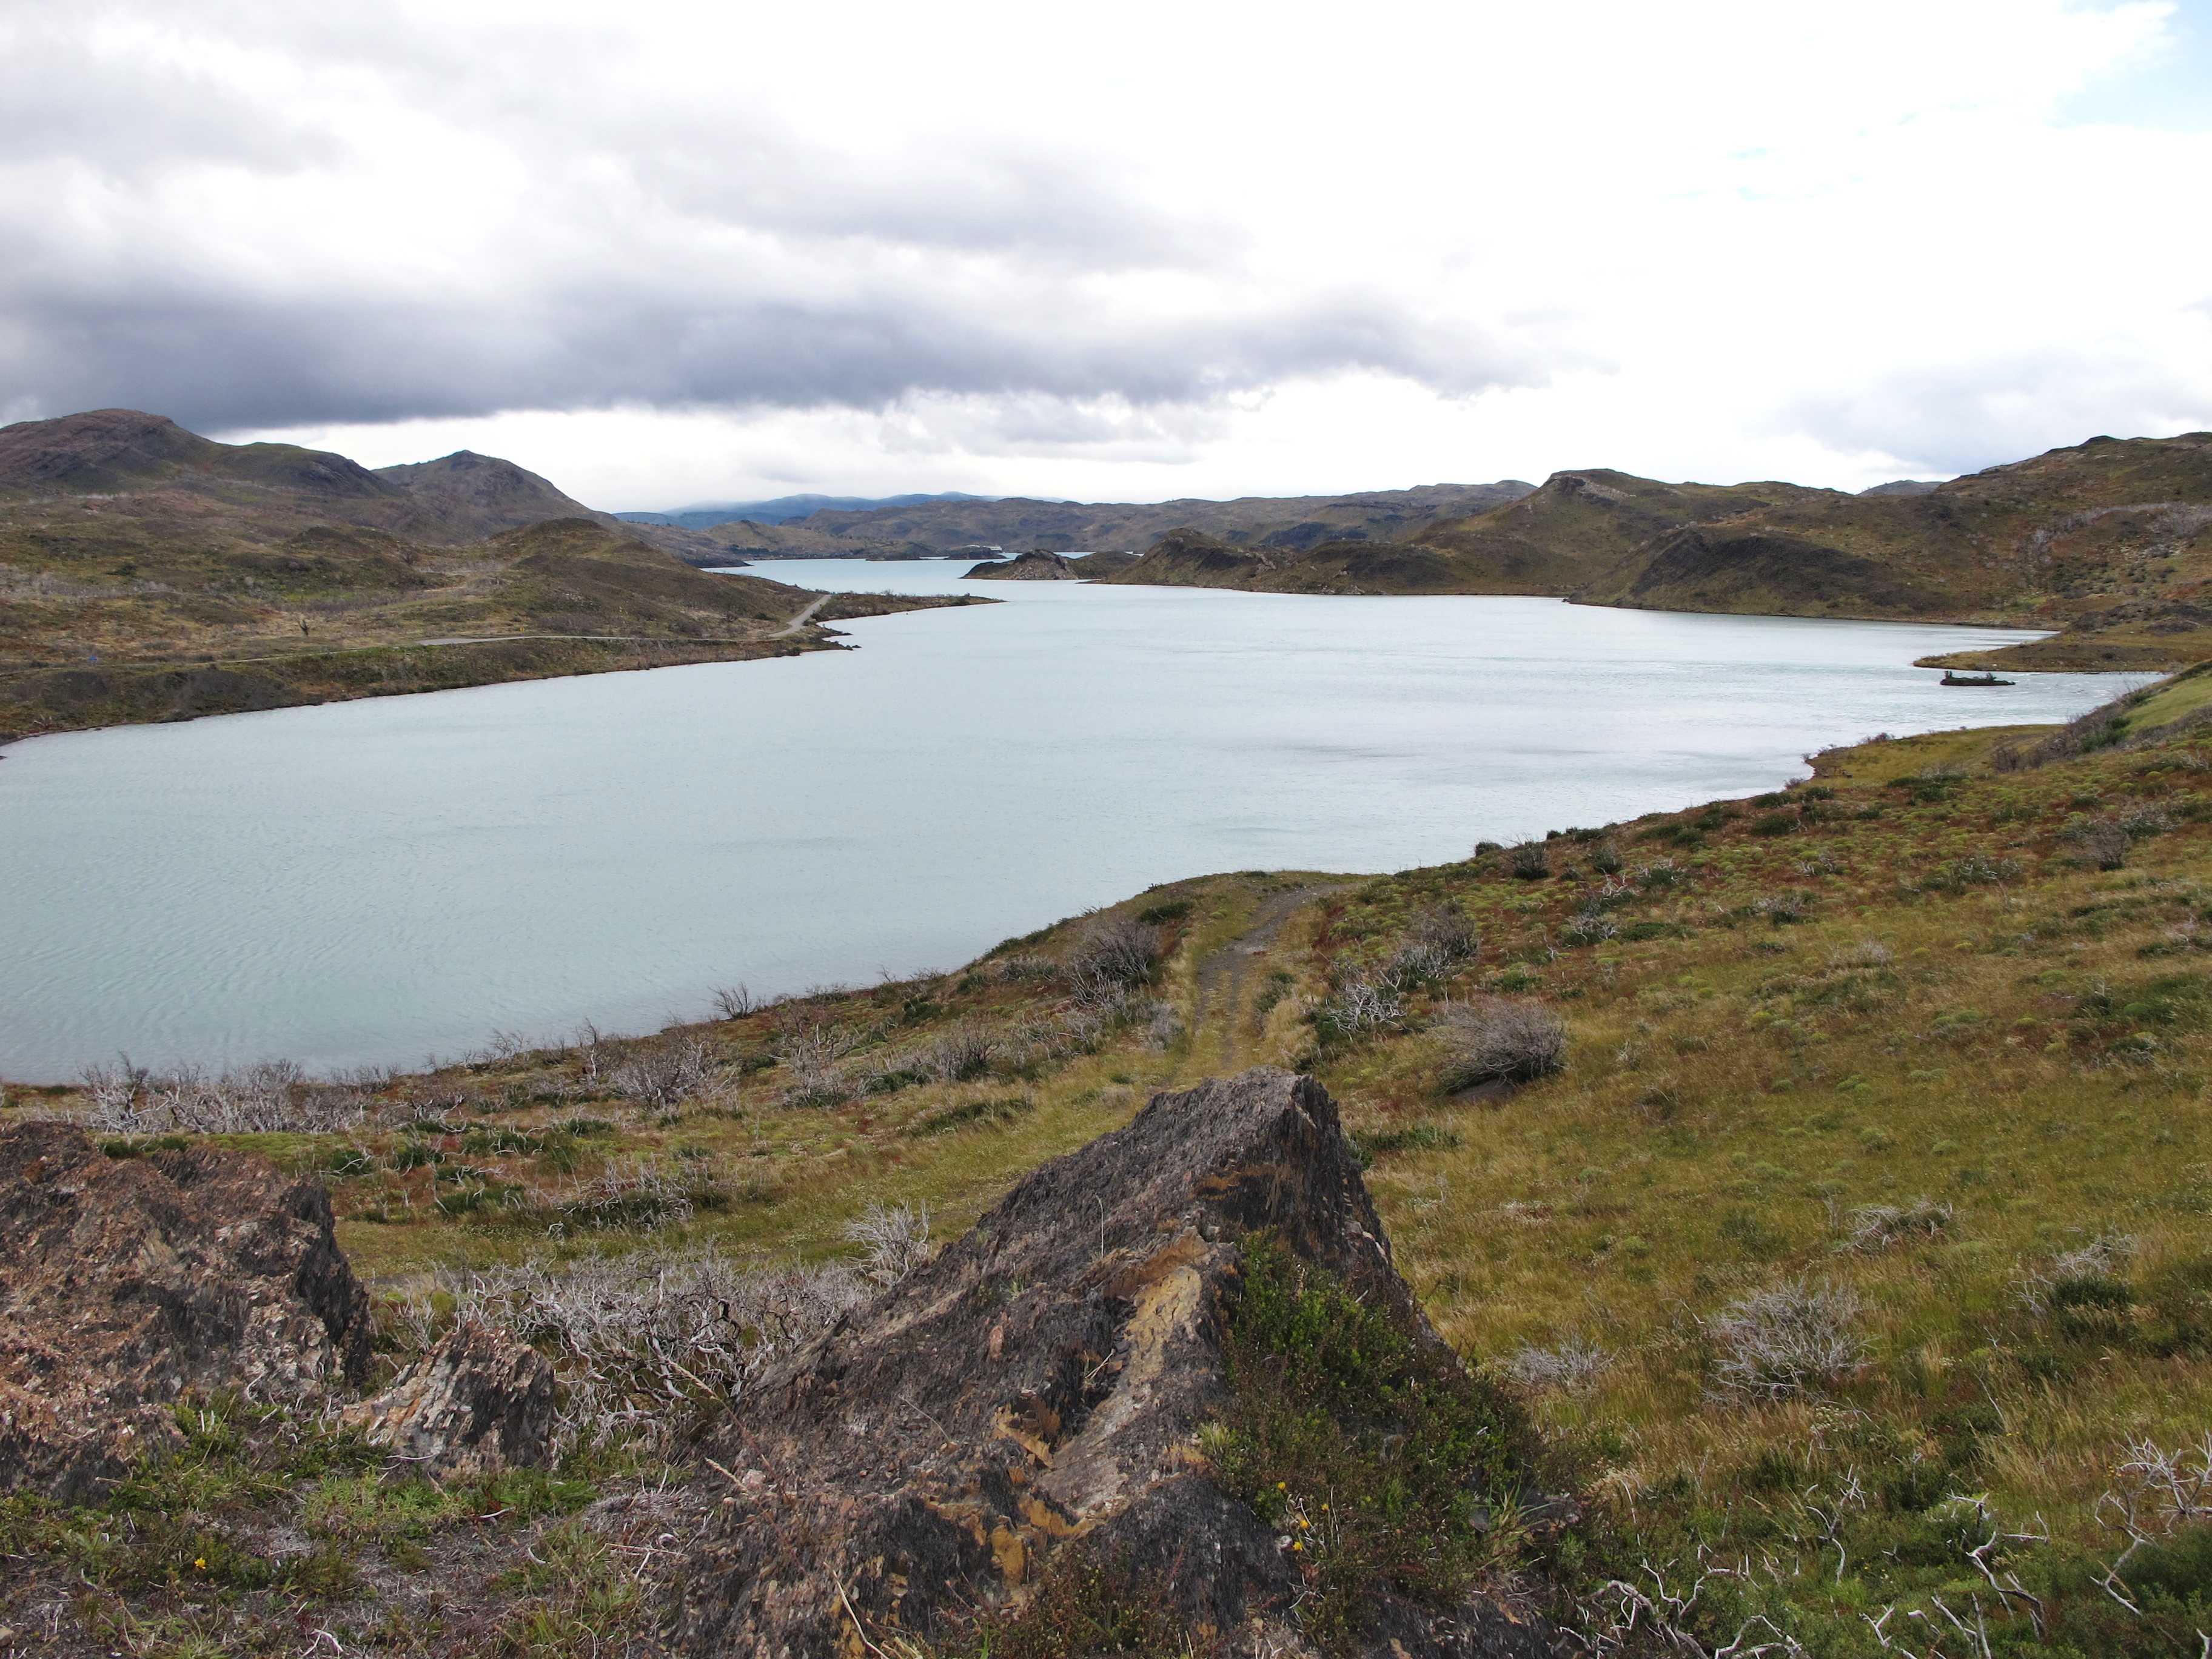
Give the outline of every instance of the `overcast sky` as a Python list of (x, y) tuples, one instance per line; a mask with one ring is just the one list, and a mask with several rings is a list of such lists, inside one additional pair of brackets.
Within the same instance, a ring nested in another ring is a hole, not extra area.
[(224, 437), (286, 436), (381, 465), (469, 447), (518, 459), (596, 507), (647, 507), (799, 491), (967, 490), (1123, 500), (1395, 487), (1607, 465), (1668, 478), (1781, 477), (1843, 486), (1971, 470), (2100, 433), (2163, 435), (2212, 423), (2212, 0), (1588, 1), (1571, 5), (754, 6), (641, 0), (353, 0), (340, 9), (279, 0), (0, 1), (0, 421), (125, 404)]

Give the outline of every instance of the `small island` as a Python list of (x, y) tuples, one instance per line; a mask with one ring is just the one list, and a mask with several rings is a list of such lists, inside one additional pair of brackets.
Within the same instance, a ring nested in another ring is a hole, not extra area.
[(1101, 552), (1070, 555), (1038, 549), (1024, 552), (1011, 559), (994, 559), (976, 564), (965, 573), (963, 580), (1097, 580), (1114, 574), (1136, 562), (1136, 555), (1127, 552)]

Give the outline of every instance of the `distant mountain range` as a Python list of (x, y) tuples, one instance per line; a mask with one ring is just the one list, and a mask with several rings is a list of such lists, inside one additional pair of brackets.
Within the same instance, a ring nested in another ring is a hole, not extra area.
[(623, 511), (613, 515), (627, 522), (655, 524), (702, 530), (738, 520), (778, 526), (826, 510), (868, 511), (931, 503), (980, 501), (999, 499), (955, 492), (911, 494), (874, 498), (808, 494), (793, 495), (761, 501), (704, 504), (668, 512)]
[(1158, 503), (1090, 504), (1022, 498), (945, 498), (860, 509), (825, 508), (779, 525), (731, 520), (697, 533), (720, 543), (727, 553), (750, 560), (794, 557), (930, 558), (995, 547), (1007, 551), (1139, 551), (1176, 529), (1194, 529), (1231, 543), (1293, 551), (1334, 540), (1389, 540), (1435, 523), (1518, 499), (1535, 486), (1511, 479), (1486, 485), (1443, 484), (1334, 496), (1248, 497), (1228, 501), (1183, 499)]

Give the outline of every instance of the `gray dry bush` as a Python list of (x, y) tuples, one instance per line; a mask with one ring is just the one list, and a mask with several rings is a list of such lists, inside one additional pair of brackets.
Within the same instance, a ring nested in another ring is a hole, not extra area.
[(1551, 1349), (1525, 1345), (1504, 1363), (1504, 1372), (1512, 1382), (1530, 1389), (1555, 1389), (1576, 1391), (1590, 1386), (1611, 1363), (1611, 1357), (1605, 1350), (1579, 1336), (1570, 1336)]
[(2015, 1293), (2021, 1304), (2038, 1316), (2050, 1314), (2057, 1306), (2119, 1284), (2138, 1247), (2133, 1236), (2113, 1232), (2103, 1234), (2025, 1273), (2015, 1285)]
[(1159, 929), (1126, 915), (1109, 915), (1095, 920), (1086, 929), (1066, 959), (1063, 970), (1079, 1002), (1103, 1004), (1116, 1001), (1149, 981), (1161, 955), (1162, 943)]
[(992, 1038), (969, 1026), (960, 1026), (947, 1033), (927, 1050), (921, 1061), (921, 1067), (932, 1079), (946, 1083), (965, 1081), (983, 1076), (988, 1070), (998, 1047)]
[(114, 1134), (179, 1131), (192, 1133), (301, 1133), (345, 1132), (359, 1127), (366, 1118), (364, 1097), (348, 1085), (314, 1082), (293, 1061), (269, 1061), (217, 1074), (191, 1066), (160, 1076), (131, 1064), (126, 1054), (113, 1066), (88, 1066), (81, 1077), (88, 1104), (83, 1119), (89, 1128)]
[(1707, 1329), (1715, 1346), (1714, 1380), (1723, 1392), (1778, 1401), (1840, 1382), (1856, 1370), (1865, 1355), (1865, 1344), (1858, 1331), (1861, 1307), (1857, 1294), (1848, 1286), (1790, 1281), (1729, 1304), (1709, 1322)]
[[(442, 1284), (457, 1316), (484, 1318), (552, 1356), (562, 1382), (560, 1428), (563, 1444), (629, 1445), (665, 1452), (704, 1414), (736, 1399), (759, 1369), (814, 1335), (862, 1298), (865, 1287), (842, 1263), (768, 1272), (742, 1269), (717, 1252), (681, 1255), (588, 1255), (556, 1267), (539, 1261), (499, 1268)], [(427, 1305), (416, 1310), (417, 1340), (427, 1346), (432, 1321)]]
[(1442, 1012), (1437, 1027), (1444, 1054), (1441, 1081), (1447, 1093), (1488, 1084), (1529, 1082), (1559, 1071), (1565, 1066), (1567, 1033), (1564, 1022), (1548, 1008), (1533, 1000), (1487, 997), (1472, 1004), (1449, 1006)]
[(712, 1057), (705, 1044), (696, 1037), (678, 1035), (639, 1042), (605, 1074), (608, 1085), (626, 1098), (665, 1109), (702, 1092), (714, 1073)]
[(1939, 1237), (1948, 1231), (1954, 1217), (1952, 1205), (1923, 1196), (1904, 1205), (1875, 1204), (1855, 1209), (1849, 1217), (1849, 1231), (1838, 1248), (1856, 1254), (1874, 1254), (1907, 1242)]
[(872, 1202), (863, 1214), (845, 1225), (843, 1237), (862, 1247), (862, 1275), (884, 1288), (895, 1285), (931, 1258), (931, 1215), (926, 1202), (915, 1206), (903, 1202), (888, 1207)]

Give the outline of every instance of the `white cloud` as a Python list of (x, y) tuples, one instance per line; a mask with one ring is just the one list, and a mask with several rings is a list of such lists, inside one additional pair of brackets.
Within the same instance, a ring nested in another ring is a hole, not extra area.
[(1609, 464), (1674, 477), (1786, 476), (1855, 486), (1898, 471), (1956, 470), (2102, 431), (2212, 425), (2203, 271), (2212, 268), (2212, 231), (2194, 208), (2212, 137), (2064, 121), (2069, 102), (2158, 65), (2173, 9), (2104, 0), (1877, 0), (1822, 9), (1736, 1), (1368, 8), (1126, 6), (1104, 14), (1008, 6), (811, 8), (390, 0), (343, 9), (119, 1), (0, 25), (0, 377), (12, 411), (134, 403), (217, 428), (307, 437), (381, 463), (465, 446), (511, 455), (599, 506), (644, 506), (787, 488), (956, 488), (1103, 497), (1353, 489)]

